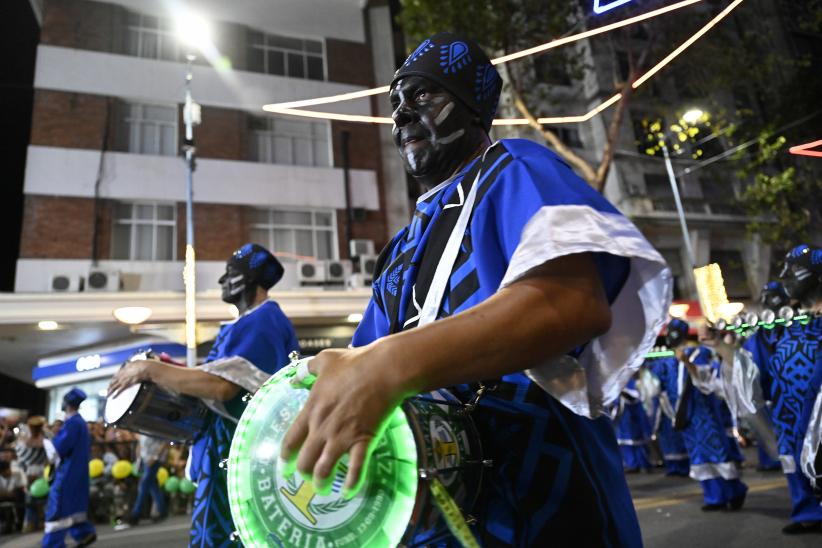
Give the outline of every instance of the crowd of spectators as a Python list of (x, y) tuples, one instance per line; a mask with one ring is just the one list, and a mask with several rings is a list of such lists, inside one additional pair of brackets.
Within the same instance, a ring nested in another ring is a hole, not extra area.
[[(175, 485), (184, 475), (187, 447), (162, 443), (161, 450), (153, 449), (161, 457), (153, 461), (150, 466), (140, 460), (145, 457), (148, 438), (141, 442), (138, 434), (108, 426), (101, 421), (87, 423), (91, 441), (91, 461), (101, 460), (104, 470), (90, 473), (89, 519), (97, 523), (135, 523), (138, 518), (164, 519), (168, 514), (182, 514), (190, 511), (191, 495), (180, 491), (154, 490), (154, 497), (138, 497), (139, 475), (146, 473), (157, 474), (162, 467), (163, 484), (170, 477)], [(63, 421), (57, 420), (49, 424), (42, 415), (25, 418), (0, 417), (0, 535), (23, 532), (27, 533), (43, 530), (43, 518), (48, 496), (42, 493), (53, 475), (52, 467), (53, 456), (50, 441), (60, 430)], [(124, 461), (132, 464), (134, 472), (126, 477), (113, 473), (115, 465)]]

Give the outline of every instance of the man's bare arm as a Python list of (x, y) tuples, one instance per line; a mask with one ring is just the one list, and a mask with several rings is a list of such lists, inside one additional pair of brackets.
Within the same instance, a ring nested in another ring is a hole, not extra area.
[(488, 379), (523, 370), (561, 355), (607, 331), (611, 325), (610, 309), (591, 255), (580, 254), (558, 258), (532, 270), (526, 276), (470, 310), (416, 329), (382, 338), (365, 347), (322, 352), (308, 364), (318, 377), (305, 407), (284, 439), (282, 456), (304, 474), (313, 475), (319, 488), (326, 482), (338, 458), (345, 452), (351, 453), (346, 488), (351, 489), (357, 481), (369, 443), (382, 420), (404, 398), (431, 389)]
[(240, 390), (239, 386), (225, 379), (198, 369), (176, 366), (153, 360), (140, 360), (128, 363), (116, 373), (109, 386), (109, 395), (115, 395), (130, 386), (139, 382), (150, 381), (178, 392), (201, 398), (222, 401), (227, 401), (233, 398)]

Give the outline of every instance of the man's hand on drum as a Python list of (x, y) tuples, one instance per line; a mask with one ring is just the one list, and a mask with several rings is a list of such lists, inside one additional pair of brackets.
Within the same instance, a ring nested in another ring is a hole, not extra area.
[(115, 397), (132, 385), (148, 380), (145, 361), (140, 360), (138, 361), (131, 361), (124, 364), (115, 374), (109, 383), (108, 392), (108, 398)]
[(370, 444), (375, 438), (381, 424), (401, 401), (408, 396), (389, 366), (389, 356), (382, 356), (379, 344), (359, 348), (342, 350), (324, 350), (309, 362), (309, 371), (317, 377), (304, 410), (297, 418), (284, 439), (281, 454), (284, 475), (290, 475), (295, 469), (307, 480), (312, 480), (317, 491), (326, 491), (330, 484), (336, 463), (345, 453), (349, 454), (348, 472), (343, 489), (344, 496), (353, 496), (361, 479)]

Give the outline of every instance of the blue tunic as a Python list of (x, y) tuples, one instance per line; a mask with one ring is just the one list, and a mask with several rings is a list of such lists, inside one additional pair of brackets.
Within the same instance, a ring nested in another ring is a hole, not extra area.
[(622, 456), (625, 469), (631, 471), (651, 469), (651, 465), (649, 461), (647, 445), (650, 441), (652, 430), (650, 422), (636, 388), (636, 381), (632, 378), (624, 389), (620, 399), (621, 413), (615, 424), (615, 429), (618, 443)]
[[(661, 415), (657, 432), (658, 438), (665, 462), (688, 460), (687, 449), (681, 432), (674, 429), (671, 419), (660, 410)], [(649, 370), (660, 380), (660, 389), (667, 397), (672, 409), (675, 409), (679, 396), (678, 387), (678, 363), (675, 357), (668, 357), (653, 360), (648, 363)]]
[[(725, 423), (722, 415), (720, 398), (714, 394), (705, 394), (695, 387), (692, 389), (687, 411), (689, 422), (688, 426), (683, 430), (683, 436), (688, 450), (692, 468), (692, 472), (696, 466), (704, 464), (720, 464), (731, 463), (734, 459), (734, 452), (726, 432)], [(714, 368), (711, 351), (705, 347), (699, 347), (691, 359), (695, 366)], [(700, 480), (704, 477), (694, 477)]]
[[(489, 381), (498, 388), (484, 397), (473, 414), (486, 457), (494, 460), (479, 500), (470, 513), (478, 518), (475, 532), (485, 545), (536, 546), (576, 544), (580, 546), (642, 546), (638, 524), (622, 469), (620, 454), (609, 418), (602, 416), (593, 420), (575, 414), (520, 372)], [(525, 140), (503, 140), (486, 155), (478, 188), (476, 204), (456, 260), (437, 317), (446, 317), (463, 311), (489, 298), (499, 289), (527, 223), (545, 206), (582, 205), (613, 214), (619, 213), (547, 148)], [(384, 336), (415, 327), (439, 259), (458, 217), (465, 196), (478, 169), (475, 161), (456, 176), (421, 197), (410, 224), (398, 233), (380, 255), (373, 296), (354, 337), (353, 346), (362, 346)], [(607, 295), (612, 300), (620, 290), (631, 266), (626, 258), (602, 253), (594, 255)], [(451, 388), (464, 402), (470, 399), (476, 387), (464, 385)]]
[[(228, 457), (236, 422), (216, 413), (211, 413), (208, 426), (199, 436), (192, 447), (191, 465), (188, 474), (197, 485), (192, 513), (192, 524), (190, 538), (190, 547), (218, 547), (234, 545), (229, 536), (235, 529), (230, 512), (225, 471), (219, 468), (219, 463)], [(206, 362), (237, 356), (241, 357), (266, 373), (272, 374), (289, 363), (288, 354), (299, 350), (293, 326), (275, 302), (267, 301), (233, 322), (222, 326)], [(224, 403), (225, 409), (234, 419), (239, 419), (246, 405), (242, 397), (248, 392), (242, 390), (231, 400)]]
[[(90, 440), (86, 423), (81, 415), (75, 414), (68, 418), (52, 441), (60, 460), (56, 470), (55, 477), (50, 489), (45, 519), (47, 523), (71, 518), (72, 523), (85, 522), (89, 497), (89, 480)], [(62, 529), (71, 525), (66, 523)]]

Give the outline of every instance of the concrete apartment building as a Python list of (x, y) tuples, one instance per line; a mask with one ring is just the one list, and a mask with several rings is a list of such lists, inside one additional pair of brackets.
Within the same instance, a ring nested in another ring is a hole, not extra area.
[[(653, 88), (653, 106), (639, 93), (631, 98), (616, 145), (616, 151), (604, 191), (609, 200), (632, 220), (666, 259), (676, 278), (675, 299), (696, 300), (696, 292), (687, 274), (690, 267), (684, 246), (673, 195), (662, 157), (645, 154), (641, 122), (644, 117), (655, 119), (662, 114), (670, 119), (692, 107), (709, 108), (709, 98), (689, 95), (681, 84), (686, 76), (679, 61), (675, 60), (644, 85)], [(687, 176), (681, 172), (697, 163), (686, 154), (675, 159), (674, 164), (697, 265), (715, 261), (721, 265), (728, 293), (732, 300), (749, 301), (757, 299), (762, 285), (777, 273), (770, 272), (771, 250), (758, 239), (749, 235), (745, 226), (750, 220), (737, 201), (746, 182), (739, 179), (734, 168), (697, 170)], [(607, 37), (596, 37), (569, 45), (588, 68), (582, 80), (573, 80), (556, 67), (551, 52), (534, 58), (532, 68), (551, 102), (544, 111), (551, 116), (581, 115), (614, 95), (614, 81), (627, 78), (625, 52), (619, 51)], [(605, 146), (607, 131), (614, 111), (612, 107), (587, 122), (553, 127), (566, 145), (596, 165)], [(800, 40), (805, 38), (783, 24), (792, 19), (784, 3), (766, 1), (738, 8), (755, 12), (774, 29), (763, 47), (781, 51), (790, 57), (802, 52)], [(712, 98), (728, 106), (731, 113), (741, 105), (757, 112), (763, 128), (768, 121), (757, 109), (753, 91), (740, 82), (737, 90), (716, 90)], [(727, 4), (704, 3), (684, 8), (700, 15), (706, 23)], [(497, 127), (497, 135), (522, 135), (544, 143), (542, 137), (521, 125), (505, 129)], [(706, 158), (731, 148), (721, 136), (704, 145)], [(733, 15), (713, 29), (702, 40), (711, 40), (716, 33), (735, 33)], [(521, 117), (509, 98), (503, 98), (503, 115)], [(644, 47), (642, 32), (636, 31), (636, 52)], [(679, 45), (671, 42), (660, 58)], [(592, 28), (601, 25), (594, 16), (588, 23)], [(659, 104), (667, 105), (667, 112), (660, 113)], [(674, 13), (662, 17), (679, 17)]]
[[(88, 383), (89, 394), (100, 392), (124, 354), (141, 346), (182, 342), (182, 274), (185, 240), (185, 164), (182, 158), (185, 51), (175, 36), (168, 3), (157, 0), (31, 0), (41, 28), (37, 47), (31, 132), (25, 170), (22, 233), (13, 294), (1, 297), (0, 331), (6, 338), (2, 373), (32, 383), (46, 388), (53, 403), (73, 384)], [(265, 104), (356, 91), (387, 83), (396, 65), (395, 34), (388, 2), (297, 0), (246, 0), (230, 3), (211, 0), (192, 3), (209, 22), (218, 57), (209, 63), (200, 54), (193, 70), (193, 99), (202, 105), (202, 124), (195, 129), (194, 224), (197, 261), (199, 338), (205, 351), (220, 322), (231, 319), (229, 308), (220, 301), (217, 281), (231, 252), (249, 240), (275, 250), (286, 267), (286, 274), (273, 295), (295, 323), (304, 350), (310, 354), (328, 346), (346, 346), (355, 325), (347, 316), (363, 311), (370, 294), (367, 261), (408, 218), (407, 181), (386, 128), (372, 125), (269, 115), (260, 108)], [(382, 97), (334, 105), (336, 112), (386, 116), (389, 101)], [(152, 318), (142, 326), (128, 328), (112, 318), (113, 309), (130, 305), (148, 306)], [(60, 329), (45, 332), (37, 327), (42, 320), (56, 321)], [(357, 257), (352, 257), (348, 239), (359, 241)], [(365, 269), (351, 288), (350, 274)]]

